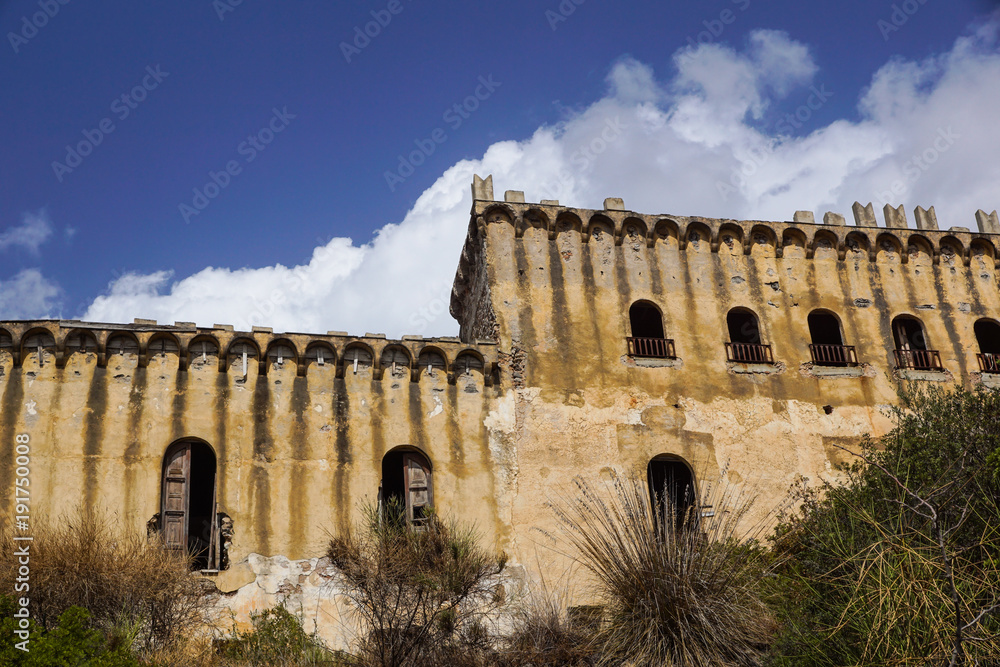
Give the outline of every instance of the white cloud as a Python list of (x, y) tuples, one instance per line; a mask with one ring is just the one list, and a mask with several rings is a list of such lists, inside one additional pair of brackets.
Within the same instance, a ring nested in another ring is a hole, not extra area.
[(7, 280), (0, 281), (0, 311), (5, 319), (30, 319), (50, 317), (58, 311), (63, 293), (59, 286), (45, 278), (38, 269), (25, 269)]
[[(827, 90), (807, 47), (776, 31), (755, 31), (743, 53), (715, 44), (680, 50), (674, 58), (678, 71), (672, 79), (659, 84), (650, 67), (627, 57), (616, 63), (608, 76), (609, 95), (555, 126), (539, 128), (529, 139), (494, 143), (480, 160), (465, 160), (448, 169), (417, 201), (401, 223), (385, 226), (371, 243), (360, 246), (339, 238), (316, 250), (308, 265), (235, 270), (210, 268), (176, 282), (167, 273), (123, 276), (89, 307), (84, 317), (104, 321), (130, 321), (134, 317), (154, 317), (161, 321), (194, 320), (201, 324), (269, 325), (277, 330), (375, 332), (435, 335), (454, 334), (458, 328), (447, 314), (450, 286), (468, 224), (472, 173), (493, 174), (499, 198), (505, 189), (525, 189), (527, 200), (556, 199), (579, 207), (600, 207), (605, 196), (622, 196), (631, 210), (717, 217), (788, 220), (797, 209), (849, 213), (853, 201), (897, 204), (935, 206), (941, 226), (974, 226), (974, 210), (998, 206), (1000, 129), (994, 110), (1000, 107), (1000, 60), (995, 23), (957, 41), (951, 52), (919, 62), (893, 60), (876, 72), (858, 104), (860, 120), (819, 125), (813, 114), (832, 96), (847, 93)], [(791, 112), (770, 133), (754, 120), (783, 99)]]
[(14, 226), (0, 232), (0, 251), (5, 251), (12, 248), (20, 248), (37, 255), (39, 248), (52, 234), (52, 228), (45, 211), (44, 210), (33, 213), (24, 213), (20, 225)]

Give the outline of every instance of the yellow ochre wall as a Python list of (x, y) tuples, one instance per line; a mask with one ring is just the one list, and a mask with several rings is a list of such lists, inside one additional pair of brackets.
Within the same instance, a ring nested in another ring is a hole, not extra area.
[[(552, 203), (527, 205), (517, 192), (506, 202), (494, 202), (489, 190), (476, 202), (453, 293), (451, 311), (461, 325), (463, 339), (496, 337), (502, 370), (504, 430), (516, 453), (514, 485), (497, 485), (511, 495), (498, 504), (510, 507), (518, 555), (553, 570), (566, 565), (559, 555), (553, 513), (543, 502), (572, 492), (569, 482), (575, 475), (595, 481), (610, 478), (611, 472), (644, 474), (649, 460), (661, 454), (680, 456), (692, 466), (700, 482), (716, 482), (724, 472), (730, 482), (749, 485), (760, 497), (752, 520), (779, 504), (799, 477), (834, 479), (836, 464), (850, 457), (834, 445), (855, 446), (863, 434), (881, 435), (891, 427), (884, 410), (895, 402), (900, 381), (996, 385), (1000, 377), (979, 373), (973, 324), (980, 318), (1000, 319), (1000, 297), (994, 260), (1000, 236), (968, 232), (723, 220), (638, 214), (623, 210), (579, 210)], [(675, 340), (676, 362), (638, 362), (626, 356), (630, 304), (647, 299), (662, 310), (666, 337)], [(861, 366), (855, 369), (812, 368), (807, 315), (815, 309), (827, 309), (840, 319), (846, 344), (855, 345)], [(926, 330), (929, 348), (939, 350), (946, 373), (896, 370), (890, 321), (902, 313), (919, 317)], [(772, 344), (775, 366), (726, 362), (727, 312), (734, 307), (749, 308), (759, 317), (762, 342)]]
[[(251, 553), (301, 559), (322, 555), (330, 533), (347, 528), (359, 519), (360, 503), (376, 499), (384, 453), (398, 446), (409, 446), (423, 451), (433, 466), (436, 505), (458, 509), (492, 535), (504, 533), (494, 499), (492, 465), (483, 423), (496, 389), (490, 377), (496, 355), (493, 344), (463, 345), (452, 339), (389, 341), (379, 337), (276, 335), (269, 332), (238, 333), (223, 329), (196, 329), (192, 326), (94, 325), (68, 321), (2, 322), (13, 343), (0, 352), (0, 487), (12, 487), (14, 436), (20, 432), (30, 435), (32, 514), (55, 518), (83, 507), (109, 511), (142, 532), (159, 507), (163, 457), (170, 444), (187, 437), (206, 441), (218, 455), (217, 509), (233, 518), (235, 533), (229, 559), (235, 564)], [(409, 368), (376, 370), (362, 365), (355, 374), (349, 346), (368, 347), (377, 363), (384, 348), (392, 343), (407, 349), (412, 359)], [(223, 351), (246, 342), (254, 352), (243, 377), (241, 354), (203, 359), (191, 341), (211, 337)], [(139, 353), (113, 354), (103, 349), (109, 336), (124, 331), (136, 337)], [(42, 330), (52, 333), (56, 343), (39, 364), (37, 349), (22, 349), (21, 341)], [(66, 351), (65, 340), (80, 329), (97, 335), (96, 352)], [(294, 347), (297, 356), (278, 365), (272, 357), (261, 375), (261, 353), (277, 342)], [(418, 368), (416, 361), (424, 350), (438, 351), (448, 362), (447, 369)], [(150, 338), (165, 335), (179, 343), (179, 353), (151, 354)], [(323, 367), (302, 357), (307, 346), (320, 341), (330, 346)], [(453, 366), (459, 354), (469, 352), (483, 362), (484, 371)], [(0, 515), (10, 515), (12, 495), (2, 494)]]
[[(833, 479), (846, 454), (836, 445), (855, 446), (862, 435), (886, 432), (899, 381), (998, 385), (1000, 378), (979, 372), (973, 324), (982, 317), (1000, 319), (996, 233), (730, 220), (635, 214), (613, 199), (601, 211), (493, 199), (491, 189), (478, 188), (450, 305), (462, 338), (388, 340), (380, 336), (276, 334), (265, 328), (242, 334), (224, 326), (160, 325), (140, 319), (128, 326), (67, 321), (0, 322), (0, 489), (12, 486), (14, 435), (27, 432), (31, 439), (32, 513), (54, 517), (83, 508), (108, 509), (138, 531), (158, 512), (165, 449), (182, 438), (198, 438), (218, 454), (217, 508), (232, 517), (235, 533), (229, 554), (234, 570), (218, 579), (221, 591), (240, 591), (240, 613), (273, 603), (286, 584), (320, 608), (328, 596), (319, 586), (335, 576), (321, 557), (330, 533), (346, 529), (360, 518), (360, 503), (376, 499), (384, 453), (401, 446), (417, 447), (432, 461), (435, 506), (443, 513), (476, 523), (485, 536), (511, 555), (513, 565), (558, 576), (567, 566), (549, 501), (570, 494), (572, 478), (609, 479), (613, 472), (644, 474), (648, 461), (658, 455), (680, 456), (692, 466), (700, 484), (726, 479), (759, 492), (758, 517), (781, 500), (799, 477)], [(834, 312), (862, 364), (856, 369), (815, 369), (809, 361), (807, 315), (816, 308)], [(639, 299), (658, 305), (678, 360), (644, 361), (627, 357), (628, 308)], [(940, 351), (945, 373), (896, 370), (890, 322), (898, 314), (916, 315), (926, 328), (929, 347)], [(726, 313), (735, 306), (754, 310), (777, 364), (749, 365), (726, 362)], [(394, 374), (379, 363), (387, 346), (404, 348), (410, 360)], [(121, 332), (134, 338), (137, 352), (114, 355), (105, 343)], [(94, 352), (72, 351), (65, 342), (81, 330), (97, 338)], [(51, 334), (55, 344), (41, 354), (24, 343), (41, 330)], [(354, 371), (352, 348), (368, 349), (375, 366)], [(447, 368), (429, 370), (418, 359), (429, 350), (443, 355)], [(223, 353), (202, 358), (197, 341), (212, 340)], [(322, 367), (306, 353), (317, 345), (328, 346)], [(153, 353), (164, 336), (175, 342), (179, 352)], [(294, 353), (278, 366), (271, 352), (280, 344)], [(12, 495), (3, 494), (0, 516), (9, 516)], [(470, 371), (459, 359), (467, 353), (481, 363)], [(254, 351), (243, 376), (242, 345)]]

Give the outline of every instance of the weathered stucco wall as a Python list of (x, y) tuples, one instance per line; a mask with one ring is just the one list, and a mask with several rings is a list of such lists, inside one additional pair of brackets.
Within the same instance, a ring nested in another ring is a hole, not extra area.
[[(891, 426), (883, 410), (896, 402), (898, 381), (1000, 384), (1000, 377), (978, 373), (975, 321), (1000, 317), (996, 264), (998, 234), (797, 223), (764, 223), (634, 214), (612, 200), (602, 212), (495, 200), (478, 179), (478, 191), (452, 297), (452, 313), (461, 324), (461, 340), (290, 334), (150, 323), (107, 325), (68, 321), (0, 322), (0, 486), (11, 487), (14, 434), (31, 435), (32, 514), (54, 517), (84, 508), (109, 510), (138, 532), (159, 512), (164, 453), (171, 444), (190, 437), (210, 445), (218, 458), (217, 507), (234, 521), (229, 568), (215, 579), (239, 617), (288, 595), (317, 619), (341, 609), (329, 586), (336, 576), (321, 558), (329, 535), (360, 520), (359, 505), (376, 500), (384, 454), (402, 446), (423, 451), (433, 467), (434, 503), (440, 512), (472, 522), (512, 558), (512, 572), (562, 581), (570, 567), (548, 502), (572, 492), (572, 478), (609, 479), (612, 472), (644, 474), (649, 460), (660, 455), (678, 456), (692, 466), (701, 484), (726, 478), (761, 494), (754, 520), (782, 500), (799, 477), (832, 479), (846, 455), (837, 445), (855, 445), (864, 433), (879, 435)], [(629, 307), (642, 299), (658, 306), (677, 359), (649, 361), (628, 356)], [(860, 361), (858, 368), (813, 368), (807, 316), (818, 308), (834, 313)], [(930, 348), (939, 350), (944, 372), (897, 371), (890, 321), (902, 313), (921, 319)], [(751, 365), (726, 362), (727, 313), (736, 306), (754, 311), (777, 363)], [(12, 495), (0, 498), (0, 517), (10, 515)]]
[[(490, 534), (505, 533), (493, 492), (494, 466), (484, 424), (496, 389), (491, 376), (496, 354), (493, 345), (465, 346), (452, 339), (387, 341), (383, 338), (287, 335), (144, 325), (108, 326), (55, 322), (3, 323), (11, 346), (0, 349), (0, 484), (11, 486), (14, 435), (26, 432), (31, 438), (32, 513), (54, 517), (86, 508), (109, 510), (138, 531), (159, 511), (163, 454), (172, 443), (190, 437), (211, 445), (218, 458), (217, 509), (233, 518), (235, 532), (229, 559), (236, 564), (252, 553), (300, 559), (322, 555), (330, 532), (345, 529), (359, 519), (359, 504), (376, 499), (384, 453), (402, 445), (417, 448), (428, 457), (433, 468), (435, 503), (443, 508), (458, 508)], [(379, 369), (382, 351), (391, 346), (409, 356), (407, 365)], [(67, 349), (66, 341), (80, 331), (95, 335), (96, 350)], [(110, 336), (123, 334), (136, 343), (136, 352), (114, 353), (105, 345)], [(418, 366), (421, 355), (436, 351), (445, 360), (446, 368)], [(47, 332), (54, 344), (40, 351), (23, 343)], [(354, 372), (354, 349), (367, 351), (376, 361), (375, 369), (363, 360)], [(229, 353), (220, 361), (217, 353), (201, 354), (202, 339)], [(163, 336), (174, 342), (176, 352), (153, 354)], [(274, 350), (280, 345), (293, 351), (278, 364)], [(325, 364), (318, 365), (314, 346), (324, 345)], [(12, 496), (2, 496), (0, 513), (10, 512)], [(241, 349), (245, 343), (250, 353), (245, 377)]]
[[(980, 381), (974, 323), (982, 317), (1000, 319), (1000, 293), (997, 288), (995, 235), (831, 225), (726, 221), (672, 216), (647, 216), (621, 210), (592, 211), (519, 202), (516, 193), (509, 202), (476, 201), (451, 306), (465, 336), (482, 330), (484, 319), (495, 319), (503, 377), (513, 421), (507, 425), (515, 454), (516, 484), (511, 512), (519, 553), (528, 561), (537, 558), (550, 573), (567, 565), (550, 546), (556, 526), (543, 501), (571, 492), (568, 481), (576, 475), (598, 481), (614, 471), (644, 475), (648, 461), (661, 454), (680, 456), (693, 467), (700, 481), (717, 481), (724, 470), (730, 482), (750, 484), (760, 495), (754, 520), (781, 502), (799, 476), (830, 479), (847, 455), (834, 445), (856, 445), (863, 434), (882, 435), (890, 426), (883, 409), (896, 401), (899, 380), (969, 384)], [(639, 362), (626, 355), (630, 305), (641, 299), (654, 303), (662, 312), (666, 337), (675, 340), (676, 362)], [(815, 309), (827, 309), (840, 319), (846, 344), (855, 346), (861, 365), (855, 369), (813, 369), (807, 315)], [(891, 320), (902, 313), (918, 317), (925, 326), (929, 348), (940, 350), (944, 373), (919, 373), (896, 370)], [(750, 308), (759, 318), (762, 342), (772, 344), (775, 366), (727, 363), (727, 314), (734, 307)], [(489, 284), (492, 308), (472, 307), (482, 296), (481, 284)]]

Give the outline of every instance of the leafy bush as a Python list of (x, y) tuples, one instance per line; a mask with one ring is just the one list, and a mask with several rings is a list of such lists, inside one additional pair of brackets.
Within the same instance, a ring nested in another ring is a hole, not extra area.
[[(115, 634), (141, 652), (170, 641), (205, 623), (204, 613), (209, 602), (205, 597), (204, 583), (190, 573), (188, 560), (165, 550), (142, 534), (123, 530), (108, 518), (89, 513), (57, 522), (41, 521), (34, 526), (30, 557), (31, 574), (30, 607), (33, 618), (44, 629), (56, 629), (65, 610), (75, 606), (87, 610), (95, 625), (106, 632)], [(13, 590), (18, 565), (11, 528), (7, 526), (0, 533), (0, 590)]]
[(251, 614), (252, 630), (244, 632), (234, 631), (234, 638), (221, 644), (221, 655), (237, 664), (255, 667), (269, 667), (273, 665), (292, 665), (304, 667), (319, 664), (329, 664), (332, 655), (315, 636), (306, 633), (300, 621), (283, 606), (279, 605), (273, 608)]
[(775, 649), (775, 664), (802, 665), (877, 664), (886, 665), (966, 664), (1000, 655), (998, 592), (1000, 588), (1000, 491), (994, 463), (1000, 453), (1000, 391), (955, 389), (952, 393), (934, 389), (903, 393), (901, 407), (893, 412), (896, 428), (878, 441), (864, 440), (856, 463), (846, 468), (846, 483), (801, 491), (802, 508), (777, 529), (774, 548), (788, 558), (783, 572), (786, 585), (784, 629)]
[(100, 631), (92, 627), (90, 614), (83, 608), (72, 606), (61, 614), (53, 628), (48, 630), (29, 620), (30, 636), (26, 652), (16, 648), (16, 643), (23, 640), (14, 633), (17, 623), (12, 616), (15, 610), (13, 602), (9, 597), (0, 596), (0, 665), (15, 667), (140, 667), (129, 645), (110, 640)]
[(473, 529), (442, 520), (433, 513), (419, 530), (406, 524), (403, 508), (394, 502), (381, 509), (370, 506), (364, 509), (366, 520), (356, 532), (333, 537), (327, 555), (342, 574), (346, 597), (353, 603), (361, 628), (358, 652), (362, 664), (386, 667), (444, 664), (452, 666), (482, 664), (490, 650), (490, 638), (479, 621), (500, 603), (495, 579), (504, 569), (507, 560), (504, 554), (491, 553), (479, 546), (479, 537)]
[[(765, 601), (772, 563), (755, 538), (761, 526), (742, 533), (740, 527), (754, 501), (728, 486), (703, 491), (689, 508), (674, 507), (670, 492), (651, 500), (645, 481), (616, 477), (606, 498), (582, 479), (575, 480), (579, 493), (572, 501), (553, 506), (580, 563), (594, 576), (598, 600), (605, 606), (605, 621), (597, 636), (603, 664), (621, 664), (679, 666), (698, 665), (758, 665), (776, 629), (775, 620)], [(701, 517), (702, 505), (716, 508), (713, 517)]]

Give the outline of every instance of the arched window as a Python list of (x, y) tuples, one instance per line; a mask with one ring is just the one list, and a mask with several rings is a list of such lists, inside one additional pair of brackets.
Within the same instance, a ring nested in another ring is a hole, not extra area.
[(220, 561), (219, 523), (215, 500), (216, 456), (211, 447), (199, 441), (182, 441), (174, 444), (168, 449), (164, 458), (161, 492), (160, 518), (164, 545), (167, 549), (188, 552), (193, 558), (193, 570), (218, 570)]
[(991, 373), (1000, 373), (1000, 323), (990, 319), (981, 319), (975, 323), (974, 330), (980, 351), (978, 358), (981, 371)]
[(384, 517), (390, 520), (406, 521), (410, 525), (421, 527), (425, 526), (430, 516), (429, 512), (433, 504), (432, 472), (429, 460), (418, 451), (410, 448), (398, 448), (391, 451), (384, 456), (382, 464), (382, 479), (379, 491), (379, 505)]
[(855, 347), (845, 345), (839, 320), (831, 313), (827, 311), (817, 310), (810, 313), (808, 317), (808, 325), (811, 339), (810, 350), (812, 360), (815, 365), (841, 367), (858, 365)]
[(730, 341), (726, 343), (727, 355), (727, 360), (731, 362), (748, 363), (774, 363), (770, 345), (762, 344), (758, 319), (752, 311), (742, 308), (733, 308), (727, 315), (727, 325)]
[(927, 341), (922, 323), (916, 318), (908, 315), (896, 316), (892, 323), (892, 329), (895, 346), (895, 357), (897, 368), (917, 370), (942, 370), (938, 351), (928, 349)]
[(665, 337), (661, 310), (649, 301), (640, 301), (633, 304), (629, 309), (630, 329), (630, 335), (627, 339), (628, 354), (633, 357), (648, 358), (675, 358), (673, 341)]
[(650, 461), (647, 467), (647, 481), (651, 498), (657, 518), (659, 527), (665, 527), (666, 518), (672, 516), (675, 528), (679, 530), (698, 518), (688, 516), (697, 500), (694, 475), (689, 466), (682, 459), (665, 455), (656, 457)]

